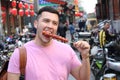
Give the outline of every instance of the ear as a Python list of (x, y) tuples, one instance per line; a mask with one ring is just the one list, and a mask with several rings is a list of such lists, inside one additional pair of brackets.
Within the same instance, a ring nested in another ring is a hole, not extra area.
[(34, 26), (37, 30), (37, 27), (38, 23), (36, 19), (34, 22)]

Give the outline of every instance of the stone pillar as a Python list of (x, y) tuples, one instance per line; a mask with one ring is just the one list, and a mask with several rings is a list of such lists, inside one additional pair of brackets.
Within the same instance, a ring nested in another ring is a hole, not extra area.
[(0, 2), (0, 36), (4, 37), (2, 36), (4, 36), (3, 30), (3, 26), (1, 20), (2, 22), (2, 17), (1, 13), (2, 15), (1, 6), (1, 0)]
[(37, 12), (38, 12), (39, 8), (39, 1), (41, 0), (34, 0), (34, 11)]

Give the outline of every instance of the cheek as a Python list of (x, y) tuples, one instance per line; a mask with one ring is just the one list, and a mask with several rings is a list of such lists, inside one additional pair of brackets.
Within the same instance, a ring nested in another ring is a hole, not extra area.
[(42, 29), (42, 28), (37, 26), (37, 32), (40, 36)]
[(54, 33), (57, 33), (57, 28), (54, 28)]

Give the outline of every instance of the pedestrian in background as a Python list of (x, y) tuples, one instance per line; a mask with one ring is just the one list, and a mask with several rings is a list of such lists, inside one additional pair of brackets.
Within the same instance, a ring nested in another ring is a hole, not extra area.
[(86, 21), (83, 19), (82, 19), (78, 22), (79, 30), (80, 31), (82, 32), (85, 31), (86, 25), (85, 27)]
[(29, 31), (26, 25), (25, 25), (23, 29), (23, 34), (26, 35), (27, 35)]
[(20, 35), (20, 29), (18, 24), (16, 27), (16, 35)]
[(75, 32), (75, 28), (72, 22), (70, 22), (69, 27), (71, 37), (71, 41), (74, 41), (74, 36), (73, 35)]
[(60, 22), (58, 29), (58, 33), (57, 31), (58, 35), (59, 35), (63, 37), (66, 37), (66, 34), (67, 28), (65, 24), (65, 22)]
[(103, 47), (104, 47), (105, 44), (113, 40), (113, 38), (114, 40), (116, 36), (115, 35), (110, 33), (108, 30), (110, 27), (110, 23), (106, 21), (105, 23), (104, 21), (104, 26), (100, 32), (99, 33), (99, 38), (100, 46)]
[[(40, 9), (37, 15), (37, 19), (34, 24), (34, 25), (36, 29), (37, 30), (35, 39), (23, 45), (26, 49), (27, 53), (27, 62), (25, 72), (25, 80), (64, 80), (68, 80), (68, 77), (70, 73), (74, 76), (76, 80), (90, 80), (90, 71), (89, 54), (90, 46), (87, 42), (83, 41), (79, 41), (74, 43), (75, 48), (77, 48), (82, 57), (82, 61), (79, 60), (76, 54), (72, 48), (67, 44), (63, 43), (42, 34), (42, 31), (45, 30), (50, 33), (52, 34), (56, 34), (59, 23), (59, 13), (54, 8), (50, 7), (44, 7)], [(19, 80), (20, 72), (19, 66), (20, 68), (19, 61), (19, 50), (17, 47), (10, 58), (8, 69), (8, 79), (6, 80)]]

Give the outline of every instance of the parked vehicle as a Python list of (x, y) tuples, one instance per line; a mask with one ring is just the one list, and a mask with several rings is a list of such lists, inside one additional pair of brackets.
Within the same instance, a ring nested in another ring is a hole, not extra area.
[(89, 40), (91, 36), (91, 32), (80, 32), (77, 28), (75, 32), (73, 35), (74, 39), (70, 44), (73, 49), (75, 49), (73, 45), (73, 42), (75, 42), (81, 39), (86, 41), (90, 41)]
[[(100, 80), (100, 78), (104, 73), (103, 74), (105, 67), (106, 69), (105, 60), (105, 56), (103, 50), (103, 49), (98, 46), (94, 46), (91, 50), (91, 54), (90, 58), (91, 62), (90, 61), (91, 65), (91, 70), (94, 76), (95, 76), (95, 80)], [(91, 60), (91, 58), (92, 58), (92, 59)]]
[(104, 71), (104, 74), (108, 73), (112, 73), (116, 74), (117, 80), (120, 80), (120, 44), (116, 41), (111, 41), (111, 42), (105, 45), (105, 49), (106, 48), (108, 52), (106, 54), (106, 58), (105, 56), (106, 60), (106, 67)]
[(110, 42), (103, 47), (105, 48), (101, 48), (98, 46), (94, 46), (91, 50), (91, 56), (94, 56), (91, 58), (93, 58), (91, 62), (91, 70), (93, 73), (95, 77), (95, 80), (103, 80), (103, 76), (108, 73), (111, 73), (116, 74), (117, 78), (117, 80), (120, 80), (120, 59), (119, 55), (120, 57), (120, 43), (119, 39), (120, 41), (120, 36), (118, 35), (116, 39), (116, 40)]
[(88, 18), (86, 22), (87, 31), (91, 31), (93, 28), (97, 27), (98, 22), (96, 18)]

